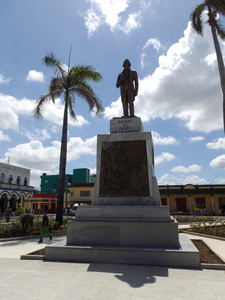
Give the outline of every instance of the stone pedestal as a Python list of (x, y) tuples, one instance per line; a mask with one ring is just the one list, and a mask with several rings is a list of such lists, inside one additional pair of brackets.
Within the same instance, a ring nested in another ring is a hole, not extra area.
[(142, 126), (140, 118), (134, 118), (116, 118), (110, 121), (110, 134), (97, 136), (97, 178), (94, 195), (91, 206), (78, 207), (75, 221), (68, 222), (67, 229), (67, 245), (59, 245), (47, 246), (45, 250), (45, 259), (51, 261), (96, 262), (160, 265), (178, 267), (200, 267), (199, 253), (187, 237), (178, 238), (178, 225), (175, 219), (170, 216), (169, 208), (161, 205), (161, 201), (157, 182), (154, 172), (154, 152), (151, 132), (142, 132)]
[(95, 183), (95, 189), (92, 203), (93, 205), (128, 206), (141, 206), (145, 205), (154, 206), (161, 206), (161, 201), (157, 181), (154, 173), (154, 153), (151, 132), (140, 132), (136, 133), (118, 133), (114, 134), (98, 135), (97, 140), (97, 179)]
[(130, 247), (151, 247), (164, 248), (179, 249), (178, 230), (178, 224), (170, 215), (167, 207), (155, 207), (148, 206), (146, 207), (134, 206), (122, 207), (112, 206), (99, 207), (92, 206), (90, 207), (82, 207), (78, 208), (76, 216), (76, 221), (68, 223), (67, 228), (67, 245), (81, 246), (79, 245), (91, 246)]

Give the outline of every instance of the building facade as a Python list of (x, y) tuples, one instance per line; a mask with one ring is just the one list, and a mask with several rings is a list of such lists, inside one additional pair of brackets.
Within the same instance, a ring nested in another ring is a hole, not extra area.
[(19, 204), (25, 208), (31, 207), (29, 206), (33, 198), (34, 192), (34, 187), (29, 186), (30, 180), (30, 169), (23, 168), (15, 166), (8, 164), (0, 163), (0, 205), (1, 213), (3, 213), (6, 208), (10, 206), (12, 210), (16, 210)]
[(71, 184), (69, 188), (68, 188), (70, 192), (69, 194), (70, 196), (68, 202), (68, 206), (71, 207), (75, 204), (81, 205), (86, 204), (90, 205), (91, 204), (94, 193), (94, 183), (77, 183), (75, 184)]
[(169, 206), (171, 212), (189, 213), (193, 211), (197, 208), (200, 209), (205, 208), (207, 214), (218, 214), (222, 207), (225, 212), (225, 185), (217, 185), (213, 184), (207, 185), (196, 185), (188, 184), (186, 185), (163, 185), (159, 186), (160, 193), (161, 197), (162, 205), (166, 205)]
[[(163, 185), (159, 186), (160, 193), (162, 205), (169, 206), (170, 212), (173, 213), (189, 213), (193, 211), (197, 208), (200, 210), (205, 207), (207, 214), (219, 214), (221, 207), (225, 212), (225, 185), (196, 185), (188, 184), (186, 185)], [(68, 188), (70, 191), (70, 198), (69, 202), (70, 206), (77, 204), (91, 204), (92, 199), (94, 192), (94, 184), (88, 183), (90, 184), (73, 184)]]
[[(94, 182), (96, 178), (96, 175), (90, 175), (90, 169), (86, 168), (79, 169), (74, 169), (72, 174), (65, 174), (64, 204), (64, 208), (68, 207), (72, 207), (76, 203), (82, 203), (91, 204), (92, 195), (92, 191), (94, 186)], [(35, 194), (32, 203), (32, 209), (39, 212), (42, 211), (54, 212), (57, 208), (58, 192), (58, 185), (59, 175), (48, 175), (45, 173), (39, 178), (41, 179), (40, 190), (41, 190), (40, 194)], [(71, 193), (71, 187), (77, 187), (74, 190), (73, 188)], [(89, 189), (89, 185), (91, 185), (92, 189)], [(77, 189), (81, 188), (81, 191)]]

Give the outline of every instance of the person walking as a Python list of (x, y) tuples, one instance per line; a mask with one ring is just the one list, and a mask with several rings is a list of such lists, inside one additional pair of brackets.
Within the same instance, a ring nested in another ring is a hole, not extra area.
[(3, 219), (5, 216), (6, 222), (9, 222), (10, 221), (10, 217), (11, 215), (14, 216), (14, 213), (13, 213), (11, 208), (9, 206), (5, 211), (3, 215)]
[(44, 212), (43, 217), (42, 223), (42, 227), (40, 231), (40, 239), (38, 243), (42, 243), (43, 241), (43, 236), (44, 234), (49, 235), (47, 236), (51, 239), (49, 240), (52, 240), (52, 236), (49, 231), (49, 227), (48, 225), (49, 219), (46, 212)]

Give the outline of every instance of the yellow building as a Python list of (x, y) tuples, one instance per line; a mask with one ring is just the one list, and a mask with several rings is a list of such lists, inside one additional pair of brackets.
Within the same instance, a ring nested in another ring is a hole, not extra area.
[(162, 202), (162, 205), (166, 205), (169, 206), (171, 212), (182, 212), (184, 213), (193, 211), (196, 208), (206, 208), (206, 213), (209, 214), (213, 213), (218, 214), (221, 207), (225, 212), (225, 185), (217, 185), (213, 184), (207, 185), (196, 185), (188, 184), (186, 185), (167, 185), (159, 186), (160, 193)]
[(94, 183), (78, 183), (74, 184), (71, 184), (68, 188), (69, 192), (70, 190), (69, 197), (67, 203), (69, 207), (71, 207), (75, 204), (91, 204), (92, 199), (94, 194)]
[[(221, 207), (225, 212), (225, 185), (217, 185), (213, 184), (207, 185), (196, 185), (189, 184), (185, 185), (163, 185), (159, 186), (159, 189), (161, 197), (162, 205), (168, 205), (171, 213), (175, 212), (186, 213), (193, 211), (196, 207), (200, 209), (202, 208), (206, 208), (206, 213), (208, 214), (213, 213), (218, 214)], [(74, 204), (91, 204), (92, 199), (94, 192), (94, 183), (87, 183), (85, 184), (71, 184), (68, 188), (70, 191), (70, 196), (67, 202), (71, 208)]]

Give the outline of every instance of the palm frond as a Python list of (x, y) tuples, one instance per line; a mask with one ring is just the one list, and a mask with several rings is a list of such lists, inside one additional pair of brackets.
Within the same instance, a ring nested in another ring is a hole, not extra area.
[(81, 80), (91, 80), (95, 82), (99, 82), (102, 78), (101, 74), (91, 66), (75, 66), (71, 68), (68, 75), (71, 77), (75, 78), (79, 78)]
[(63, 92), (63, 91), (67, 89), (67, 84), (65, 80), (63, 78), (59, 77), (53, 77), (50, 83), (49, 92), (51, 94), (53, 98), (56, 96), (60, 96)]
[(205, 0), (204, 2), (207, 7), (209, 7), (214, 10), (219, 14), (223, 14), (221, 15), (225, 16), (225, 1), (223, 0)]
[(96, 110), (96, 115), (100, 115), (103, 111), (104, 110), (102, 104), (100, 100), (95, 94), (90, 86), (86, 85), (86, 88), (80, 88), (82, 87), (71, 89), (71, 91), (79, 96), (87, 102), (89, 106), (89, 110), (92, 111), (93, 111), (94, 107)]
[(34, 117), (38, 119), (42, 119), (43, 117), (42, 111), (43, 111), (44, 106), (48, 103), (52, 101), (54, 103), (55, 103), (55, 99), (48, 93), (48, 94), (42, 96), (38, 99), (36, 103), (37, 103), (37, 104), (34, 109), (33, 112)]
[(192, 27), (199, 35), (203, 35), (203, 14), (205, 7), (205, 3), (204, 3), (197, 5), (197, 6), (193, 11), (190, 16), (191, 23)]
[(55, 73), (63, 77), (65, 76), (65, 72), (66, 74), (64, 67), (63, 69), (63, 65), (61, 61), (56, 58), (55, 57), (53, 53), (50, 53), (43, 57), (43, 63), (47, 65), (46, 66), (52, 67), (53, 68)]
[(73, 105), (74, 101), (75, 103), (74, 98), (75, 98), (73, 93), (69, 93), (67, 100), (67, 105), (69, 112), (70, 117), (74, 120), (76, 120), (76, 117)]
[(218, 22), (214, 23), (215, 30), (216, 28), (217, 33), (223, 41), (224, 39), (225, 41), (225, 30), (221, 23), (217, 21)]

